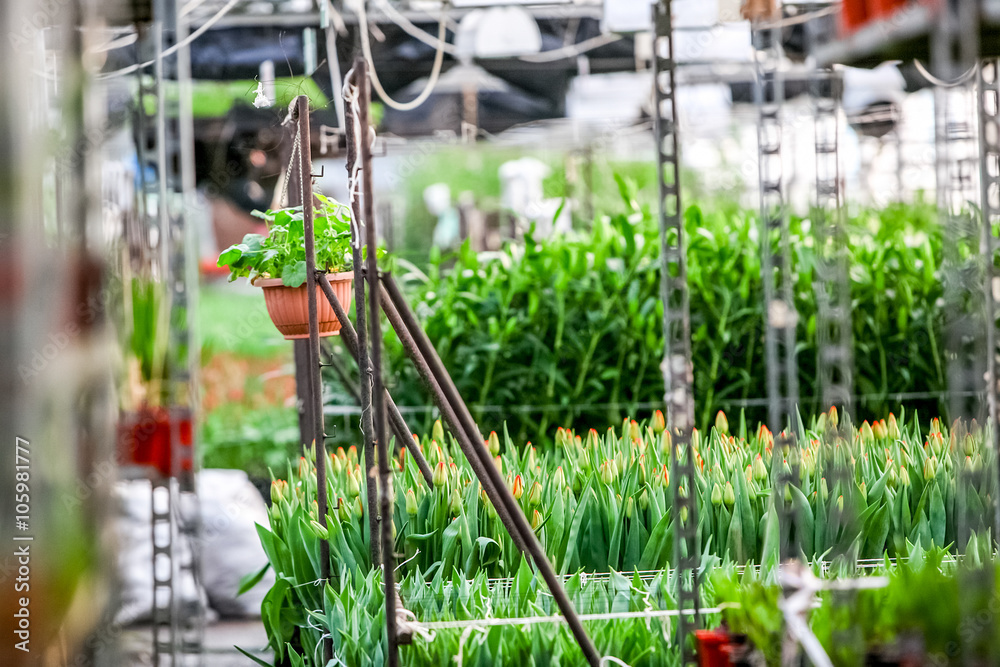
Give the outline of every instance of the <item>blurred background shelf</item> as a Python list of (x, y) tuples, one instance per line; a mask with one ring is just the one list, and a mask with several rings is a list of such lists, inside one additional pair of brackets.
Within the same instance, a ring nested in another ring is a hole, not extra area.
[[(901, 8), (890, 16), (871, 20), (851, 34), (818, 47), (816, 51), (817, 66), (838, 64), (856, 67), (871, 68), (887, 61), (919, 59), (926, 64), (930, 64), (935, 29), (938, 24), (940, 8), (919, 4), (912, 4)], [(983, 57), (1000, 54), (1000, 2), (987, 0), (981, 4), (980, 21), (980, 53)]]

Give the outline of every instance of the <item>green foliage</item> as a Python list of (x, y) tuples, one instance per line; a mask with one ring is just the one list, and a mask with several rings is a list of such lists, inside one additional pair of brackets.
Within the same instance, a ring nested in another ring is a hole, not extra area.
[[(579, 430), (615, 421), (662, 402), (662, 317), (658, 230), (649, 209), (638, 204), (634, 187), (620, 179), (624, 211), (596, 220), (590, 232), (541, 241), (528, 234), (523, 245), (511, 244), (498, 254), (480, 256), (465, 247), (453, 257), (435, 255), (425, 273), (413, 267), (402, 277), (419, 319), (480, 424), (490, 431), (506, 423), (515, 439), (547, 442), (552, 424), (568, 424)], [(860, 416), (869, 418), (900, 408), (893, 395), (944, 390), (943, 330), (945, 315), (940, 299), (941, 239), (933, 207), (919, 203), (858, 212), (849, 219), (855, 382)], [(752, 422), (766, 418), (760, 392), (766, 386), (763, 341), (763, 299), (756, 213), (723, 204), (706, 210), (693, 205), (685, 213), (697, 422), (704, 427), (718, 410), (745, 407)], [(800, 314), (797, 335), (800, 391), (803, 411), (811, 412), (827, 408), (816, 403), (816, 257), (808, 219), (791, 220), (796, 306)], [(387, 359), (396, 385), (390, 388), (399, 405), (425, 404), (425, 393), (400, 344), (389, 335)], [(944, 411), (935, 396), (908, 404), (923, 411)]]
[[(342, 566), (335, 584), (326, 588), (322, 607), (303, 607), (304, 613), (264, 619), (273, 643), (294, 634), (301, 642), (304, 665), (320, 665), (312, 648), (319, 645), (323, 633), (331, 633), (337, 662), (352, 667), (381, 667), (385, 662), (386, 641), (383, 588), (379, 571), (357, 572)], [(481, 573), (467, 580), (460, 572), (412, 573), (400, 583), (400, 601), (421, 622), (454, 621), (488, 618), (519, 618), (556, 615), (560, 612), (542, 582), (527, 566), (521, 566), (505, 585), (497, 585)], [(585, 663), (578, 645), (565, 624), (541, 623), (522, 626), (517, 625), (435, 630), (433, 635), (415, 634), (412, 643), (400, 648), (400, 665), (438, 667), (458, 658), (468, 665), (524, 664), (573, 666)], [(672, 575), (664, 572), (647, 579), (613, 572), (599, 579), (575, 575), (566, 579), (565, 588), (579, 614), (676, 609), (672, 596), (677, 587)], [(672, 617), (586, 621), (588, 632), (600, 654), (616, 657), (635, 667), (672, 667), (682, 664), (675, 641), (676, 623)], [(318, 594), (309, 592), (307, 602), (294, 584), (299, 580), (281, 576), (271, 608), (291, 609), (297, 604), (314, 604)], [(711, 585), (704, 586), (706, 604), (713, 598)], [(709, 623), (718, 622), (718, 613), (706, 617)], [(291, 646), (278, 653), (287, 654)]]
[[(837, 665), (857, 665), (865, 647), (891, 643), (901, 633), (922, 633), (932, 654), (954, 659), (954, 647), (987, 652), (996, 621), (990, 610), (973, 633), (955, 619), (977, 619), (993, 600), (975, 579), (957, 579), (941, 562), (958, 539), (959, 521), (973, 532), (965, 552), (966, 576), (991, 558), (989, 497), (996, 495), (995, 482), (975, 471), (992, 469), (996, 461), (980, 428), (944, 430), (936, 418), (924, 434), (916, 422), (902, 428), (892, 419), (856, 429), (842, 422), (839, 433), (828, 429), (833, 414), (824, 414), (803, 430), (799, 485), (790, 492), (798, 506), (800, 555), (820, 573), (819, 561), (833, 559), (830, 575), (853, 574), (857, 557), (882, 558), (893, 575), (889, 588), (862, 592), (846, 607), (825, 595), (810, 621)], [(671, 444), (656, 419), (649, 425), (625, 421), (620, 433), (557, 434), (557, 448), (540, 453), (529, 446), (519, 450), (505, 437), (498, 462), (554, 567), (567, 577), (566, 590), (580, 614), (674, 608), (672, 487), (664, 466)], [(257, 531), (278, 580), (262, 605), (265, 627), (276, 655), (313, 664), (324, 632), (333, 634), (336, 655), (347, 665), (382, 665), (385, 650), (383, 601), (379, 570), (369, 561), (365, 484), (356, 447), (326, 457), (329, 508), (326, 517), (318, 515), (315, 457), (303, 457), (273, 484), (268, 526)], [(439, 439), (420, 442), (435, 470), (435, 489), (427, 492), (411, 456), (393, 459), (395, 552), (405, 554), (396, 569), (403, 605), (421, 621), (544, 616), (557, 613), (550, 595), (509, 540), (462, 459), (451, 458), (458, 446), (437, 428)], [(734, 631), (746, 633), (771, 665), (779, 660), (783, 630), (776, 573), (779, 532), (775, 503), (780, 501), (778, 475), (783, 464), (771, 433), (764, 426), (746, 440), (742, 422), (735, 437), (716, 430), (693, 436), (699, 521), (698, 537), (704, 571), (703, 604), (728, 603), (724, 619)], [(459, 654), (470, 664), (580, 664), (578, 649), (564, 626), (542, 623), (524, 628), (441, 629), (432, 640), (420, 633), (400, 652), (403, 665), (438, 665)], [(671, 619), (588, 622), (597, 649), (634, 665), (677, 665)], [(332, 580), (323, 592), (317, 585), (321, 539), (329, 543)], [(859, 646), (846, 645), (834, 631), (860, 626)], [(844, 479), (827, 490), (825, 477), (835, 465), (847, 467)], [(727, 482), (729, 486), (716, 501), (712, 489)], [(911, 563), (895, 571), (888, 557)]]
[[(865, 655), (871, 651), (895, 650), (897, 642), (916, 638), (927, 659), (919, 664), (954, 665), (966, 664), (971, 651), (973, 664), (996, 664), (996, 647), (991, 645), (1000, 621), (989, 605), (997, 597), (996, 579), (990, 578), (995, 565), (966, 567), (948, 558), (947, 551), (938, 547), (926, 550), (917, 545), (908, 545), (898, 562), (887, 560), (867, 573), (851, 565), (831, 574), (852, 577), (881, 576), (885, 581), (858, 591), (838, 592), (823, 589), (818, 595), (818, 605), (809, 615), (810, 626), (834, 664), (843, 667), (866, 664)], [(769, 664), (780, 664), (785, 622), (779, 607), (781, 593), (776, 571), (770, 569), (757, 576), (751, 569), (736, 577), (731, 568), (722, 567), (709, 574), (717, 604), (724, 605), (723, 618), (731, 632), (746, 634)], [(833, 578), (813, 566), (813, 574), (822, 578)]]
[(164, 310), (166, 298), (165, 287), (162, 283), (154, 279), (135, 275), (128, 282), (128, 292), (125, 303), (131, 317), (126, 323), (128, 327), (127, 348), (131, 358), (137, 362), (142, 382), (147, 383), (156, 382), (165, 378), (167, 371), (167, 339), (163, 325)]
[[(269, 235), (247, 234), (241, 243), (229, 247), (220, 254), (218, 266), (231, 268), (230, 282), (241, 276), (253, 280), (258, 277), (280, 277), (286, 287), (299, 287), (306, 281), (306, 265), (303, 214), (302, 205), (263, 213), (255, 210), (254, 215), (267, 221)], [(347, 270), (351, 265), (351, 212), (349, 207), (321, 195), (316, 195), (323, 205), (315, 210), (314, 223), (316, 267), (323, 271), (336, 272)]]
[(245, 470), (252, 478), (267, 479), (271, 470), (283, 470), (289, 458), (295, 454), (300, 447), (299, 440), (298, 414), (295, 408), (273, 407), (259, 407), (251, 410), (241, 404), (231, 403), (222, 405), (207, 414), (202, 424), (198, 442), (202, 458), (202, 466), (208, 468), (232, 468)]
[[(993, 470), (995, 458), (982, 430), (947, 432), (935, 420), (925, 440), (916, 424), (899, 430), (894, 419), (858, 429), (842, 423), (842, 436), (825, 432), (826, 414), (803, 432), (801, 454), (796, 453), (800, 477), (786, 497), (779, 479), (786, 464), (774, 449), (774, 437), (764, 426), (746, 439), (713, 431), (693, 436), (697, 488), (687, 490), (698, 498), (698, 549), (737, 563), (777, 563), (780, 543), (788, 538), (788, 526), (778, 526), (776, 504), (791, 502), (798, 516), (795, 541), (804, 559), (828, 558), (841, 553), (868, 559), (907, 553), (907, 543), (943, 547), (963, 544), (960, 527), (983, 534), (992, 524), (990, 498), (996, 496), (996, 481), (979, 471)], [(610, 429), (602, 436), (593, 431), (581, 437), (560, 428), (556, 448), (540, 452), (529, 445), (519, 449), (507, 437), (499, 461), (503, 474), (556, 570), (565, 573), (665, 569), (673, 557), (673, 483), (669, 475), (669, 439), (653, 427), (626, 420), (620, 432)], [(457, 569), (470, 577), (482, 571), (493, 577), (512, 575), (523, 561), (454, 441), (440, 442), (424, 439), (421, 444), (435, 473), (435, 488), (429, 492), (411, 456), (394, 459), (396, 550), (407, 557), (403, 572), (418, 570), (430, 575)], [(355, 448), (327, 456), (327, 482), (331, 508), (327, 519), (332, 563), (370, 569), (364, 477)], [(314, 463), (304, 458), (286, 480), (276, 480), (287, 506), (272, 506), (272, 526), (319, 520), (311, 500), (317, 483)]]
[(230, 286), (216, 285), (203, 285), (198, 294), (198, 319), (202, 360), (205, 364), (214, 354), (229, 353), (242, 358), (265, 359), (290, 356), (289, 344), (271, 323), (263, 300), (258, 290), (241, 291)]

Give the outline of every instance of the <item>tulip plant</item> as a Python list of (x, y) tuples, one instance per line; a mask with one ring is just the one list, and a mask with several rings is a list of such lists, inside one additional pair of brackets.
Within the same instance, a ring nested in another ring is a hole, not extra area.
[[(783, 508), (791, 508), (797, 518), (793, 542), (804, 560), (895, 557), (915, 548), (956, 548), (969, 540), (992, 540), (989, 530), (997, 484), (990, 473), (996, 462), (983, 427), (958, 423), (948, 428), (935, 418), (925, 432), (915, 418), (906, 424), (902, 415), (855, 427), (834, 408), (805, 425), (799, 419), (794, 428), (800, 446), (782, 449), (766, 425), (750, 432), (742, 416), (734, 432), (721, 412), (709, 433), (693, 432), (690, 445), (697, 473), (694, 488), (679, 490), (698, 499), (698, 539), (703, 557), (738, 564), (775, 565), (789, 529), (778, 520)], [(667, 571), (673, 554), (671, 451), (676, 446), (659, 411), (643, 424), (626, 418), (619, 429), (579, 434), (560, 428), (555, 435), (556, 447), (543, 452), (492, 432), (483, 443), (560, 574)], [(328, 515), (318, 516), (315, 457), (303, 457), (273, 484), (269, 528), (259, 527), (261, 541), (278, 576), (262, 607), (264, 622), (278, 655), (294, 635), (304, 651), (314, 651), (319, 635), (308, 640), (309, 614), (322, 612), (329, 626), (361, 602), (355, 589), (378, 590), (369, 556), (365, 496), (366, 479), (355, 447), (327, 454)], [(526, 560), (513, 544), (455, 442), (438, 423), (418, 444), (433, 468), (433, 489), (428, 490), (413, 459), (401, 447), (392, 464), (395, 471), (393, 529), (403, 590), (420, 591), (450, 582), (466, 596), (487, 578), (525, 577)], [(319, 586), (319, 540), (329, 541), (333, 579), (324, 596)], [(373, 642), (381, 629), (375, 592), (370, 593), (375, 626), (351, 630), (350, 641)], [(472, 613), (482, 596), (472, 604), (454, 599), (449, 613)], [(537, 640), (553, 650), (551, 637)], [(497, 659), (496, 647), (483, 654)]]
[[(699, 538), (702, 549), (739, 563), (775, 561), (781, 540), (775, 489), (782, 489), (779, 502), (789, 503), (799, 517), (795, 541), (806, 560), (854, 551), (863, 559), (897, 553), (907, 542), (943, 546), (958, 544), (962, 525), (968, 531), (982, 531), (989, 527), (995, 482), (981, 471), (992, 470), (994, 458), (980, 427), (947, 429), (935, 418), (926, 433), (914, 422), (904, 427), (895, 416), (856, 428), (830, 411), (801, 429), (800, 447), (776, 453), (773, 434), (763, 425), (749, 435), (743, 420), (734, 434), (721, 412), (709, 434), (694, 431), (691, 445), (697, 468), (696, 488), (681, 490), (699, 498)], [(626, 419), (619, 430), (578, 434), (558, 428), (555, 449), (541, 453), (529, 444), (519, 448), (493, 432), (484, 443), (557, 569), (563, 573), (650, 570), (666, 567), (672, 555), (672, 485), (669, 456), (673, 441), (658, 412), (645, 424)], [(484, 569), (490, 576), (506, 576), (518, 569), (522, 559), (454, 441), (436, 423), (435, 434), (419, 443), (433, 469), (434, 490), (427, 489), (414, 462), (400, 448), (396, 468), (394, 525), (398, 552), (406, 554), (406, 567), (432, 574), (440, 567), (448, 576), (454, 567), (471, 576)], [(317, 538), (330, 539), (333, 563), (370, 570), (363, 496), (365, 480), (355, 447), (327, 455), (329, 511), (325, 525), (315, 513), (315, 463), (304, 457), (285, 480), (274, 481), (270, 531), (279, 539), (294, 525)], [(797, 484), (780, 485), (779, 477), (798, 468)]]

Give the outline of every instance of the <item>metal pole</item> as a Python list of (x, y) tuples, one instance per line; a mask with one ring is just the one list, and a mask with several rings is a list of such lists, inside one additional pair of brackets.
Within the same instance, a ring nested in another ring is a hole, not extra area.
[[(396, 667), (399, 662), (394, 574), (395, 564), (393, 530), (392, 476), (386, 439), (382, 375), (382, 348), (381, 323), (379, 315), (379, 277), (377, 259), (377, 232), (374, 211), (371, 144), (369, 140), (369, 87), (366, 61), (359, 58), (355, 65), (358, 93), (358, 112), (364, 198), (364, 217), (367, 252), (368, 303), (371, 332), (371, 362), (373, 385), (373, 417), (378, 455), (378, 467), (381, 515), (381, 538), (388, 652), (387, 666)], [(364, 307), (360, 301), (357, 305), (358, 312)]]
[[(347, 370), (339, 358), (326, 346), (321, 342), (321, 354), (324, 367), (332, 368), (334, 372), (344, 389), (349, 394), (351, 399), (359, 406), (361, 403), (360, 393), (357, 386), (355, 386)], [(321, 288), (323, 287), (319, 277), (322, 274), (318, 271), (317, 280)]]
[[(384, 397), (389, 423), (396, 436), (412, 455), (421, 473), (429, 488), (433, 489), (432, 471), (423, 454), (412, 437), (412, 432), (406, 423), (388, 391), (384, 389)], [(350, 321), (347, 313), (333, 291), (325, 274), (319, 274), (319, 284), (339, 320), (342, 324), (341, 337), (350, 354), (357, 360), (359, 347), (357, 333)]]
[[(296, 399), (300, 436), (300, 450), (304, 454), (311, 438), (313, 419), (311, 408), (313, 401), (310, 394), (310, 381), (309, 354), (308, 349), (309, 341), (304, 339), (293, 340), (294, 363), (296, 383)], [(301, 180), (297, 170), (293, 166), (289, 166), (287, 190), (287, 206), (302, 206), (301, 193)], [(282, 157), (283, 163), (291, 159), (294, 148), (291, 148), (287, 156)], [(279, 202), (283, 206), (286, 202)]]
[[(601, 657), (588, 636), (572, 604), (529, 523), (504, 481), (502, 475), (493, 464), (487, 449), (482, 444), (481, 433), (478, 437), (480, 445), (471, 447), (472, 452), (466, 454), (471, 464), (477, 458), (496, 491), (497, 497), (508, 512), (516, 530), (510, 533), (513, 539), (519, 533), (536, 566), (546, 583), (589, 664), (595, 667), (600, 667)], [(467, 408), (457, 393), (451, 379), (402, 295), (389, 274), (381, 282), (401, 318), (401, 324), (414, 338), (417, 349), (427, 362), (429, 369), (444, 391), (447, 402), (465, 412), (462, 422), (471, 421)], [(472, 439), (467, 422), (464, 437)], [(500, 506), (491, 498), (499, 514)], [(479, 433), (473, 422), (470, 429)]]
[[(297, 140), (300, 146), (298, 166), (302, 204), (307, 272), (306, 281), (309, 321), (309, 375), (314, 447), (316, 459), (318, 515), (325, 525), (328, 505), (326, 474), (326, 454), (321, 392), (319, 334), (316, 287), (315, 245), (313, 219), (312, 169), (310, 143), (309, 101), (307, 96), (301, 95), (295, 98), (294, 112), (297, 129)], [(320, 578), (327, 583), (330, 576), (330, 546), (328, 540), (320, 540)], [(329, 662), (332, 657), (332, 637), (325, 637), (323, 643), (324, 661)]]
[[(354, 283), (357, 327), (356, 332), (357, 343), (356, 348), (361, 381), (361, 425), (363, 436), (363, 447), (366, 470), (367, 511), (369, 526), (369, 540), (370, 556), (373, 566), (381, 561), (381, 553), (378, 536), (378, 506), (374, 442), (375, 438), (372, 414), (371, 360), (367, 352), (368, 342), (365, 290), (365, 282), (362, 278), (363, 263), (361, 249), (362, 242), (359, 225), (363, 218), (354, 177), (358, 158), (356, 136), (361, 133), (356, 124), (360, 122), (351, 108), (345, 128), (347, 151), (346, 165), (354, 224), (351, 228), (352, 234), (352, 259), (355, 275)], [(348, 81), (357, 80), (353, 70), (348, 76)], [(340, 322), (350, 322), (345, 316)]]

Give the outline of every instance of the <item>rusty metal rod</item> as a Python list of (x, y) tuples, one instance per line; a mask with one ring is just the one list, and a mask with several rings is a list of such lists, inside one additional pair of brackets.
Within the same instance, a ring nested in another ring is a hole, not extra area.
[[(318, 515), (325, 524), (328, 505), (326, 477), (326, 456), (324, 418), (322, 410), (318, 313), (313, 214), (312, 169), (310, 143), (309, 98), (303, 94), (295, 98), (297, 140), (300, 144), (298, 167), (300, 180), (307, 273), (306, 282), (309, 323), (309, 392), (312, 403), (310, 407), (313, 429), (313, 438), (316, 458)], [(321, 540), (320, 545), (320, 578), (327, 583), (330, 577), (330, 546), (328, 540)], [(323, 643), (324, 662), (329, 662), (332, 658), (333, 650), (332, 637), (326, 637)]]
[(527, 546), (515, 524), (507, 507), (503, 502), (493, 480), (485, 470), (485, 465), (495, 469), (492, 459), (486, 465), (474, 450), (483, 447), (483, 443), (471, 440), (464, 430), (454, 409), (421, 353), (396, 308), (383, 290), (382, 308), (390, 324), (396, 332), (406, 352), (438, 407), (442, 416), (455, 437), (488, 498), (496, 510), (498, 516), (518, 549), (524, 553), (528, 553)]
[[(389, 423), (397, 437), (413, 457), (421, 473), (429, 488), (433, 489), (432, 470), (418, 445), (413, 439), (411, 431), (388, 391), (384, 389), (384, 396)], [(342, 324), (340, 336), (349, 352), (357, 362), (359, 345), (358, 336), (345, 310), (333, 291), (326, 274), (320, 274), (319, 283), (336, 315)], [(357, 276), (355, 280), (360, 280), (361, 276)]]
[[(572, 604), (526, 517), (492, 461), (482, 441), (482, 437), (474, 423), (466, 423), (465, 437), (470, 438), (476, 435), (479, 442), (467, 456), (472, 464), (473, 458), (478, 458), (497, 491), (500, 501), (505, 505), (535, 564), (547, 585), (589, 664), (593, 667), (600, 667), (601, 657), (585, 630)], [(382, 283), (396, 312), (401, 318), (401, 324), (415, 340), (418, 350), (430, 366), (430, 370), (446, 392), (446, 403), (465, 407), (466, 422), (471, 422), (471, 417), (441, 361), (392, 278), (387, 275)]]
[[(352, 262), (355, 275), (354, 286), (357, 326), (355, 337), (357, 342), (356, 350), (365, 351), (363, 355), (355, 355), (360, 370), (361, 410), (361, 426), (363, 437), (363, 454), (365, 462), (366, 492), (370, 556), (373, 567), (382, 560), (378, 533), (378, 512), (376, 470), (374, 445), (375, 435), (372, 413), (372, 388), (368, 380), (371, 371), (370, 360), (367, 351), (368, 342), (365, 306), (365, 285), (359, 274), (363, 266), (361, 249), (362, 241), (359, 228), (362, 212), (356, 189), (351, 185), (351, 206), (354, 223), (351, 227), (352, 237)], [(351, 114), (350, 121), (345, 124), (345, 133), (348, 151), (346, 165), (349, 182), (353, 178), (355, 165), (358, 159), (355, 137), (357, 131), (354, 118)], [(350, 321), (346, 316), (339, 319), (342, 323)], [(329, 287), (328, 281), (324, 279), (320, 283)]]
[[(364, 220), (366, 233), (369, 323), (371, 333), (370, 356), (373, 382), (372, 397), (377, 450), (381, 517), (381, 542), (385, 596), (387, 647), (386, 664), (390, 667), (397, 667), (399, 661), (396, 612), (395, 565), (393, 530), (392, 473), (390, 469), (383, 396), (382, 365), (382, 342), (379, 302), (379, 275), (377, 259), (377, 235), (374, 202), (371, 144), (369, 140), (370, 98), (367, 64), (363, 57), (355, 61), (355, 80), (358, 90), (358, 114), (364, 202)], [(362, 310), (362, 303), (358, 302), (357, 310)]]
[[(352, 380), (347, 370), (344, 366), (341, 361), (321, 340), (321, 356), (326, 367), (332, 368), (334, 372), (344, 389), (357, 404), (361, 404), (359, 389)], [(318, 284), (320, 279), (317, 277)]]

